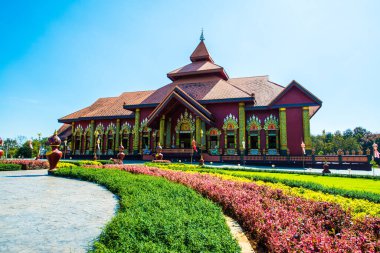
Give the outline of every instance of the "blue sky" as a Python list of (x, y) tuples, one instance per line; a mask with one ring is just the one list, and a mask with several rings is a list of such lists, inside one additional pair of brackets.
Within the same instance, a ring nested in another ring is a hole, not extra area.
[(198, 43), (201, 27), (205, 30), (206, 44), (215, 62), (225, 68), (230, 77), (268, 75), (272, 81), (286, 86), (293, 78), (311, 91), (323, 101), (323, 107), (311, 120), (311, 130), (314, 135), (324, 130), (333, 131), (362, 126), (373, 132), (379, 132), (379, 94), (378, 75), (380, 63), (380, 1), (307, 1), (303, 0), (275, 1), (193, 1), (59, 0), (51, 1), (33, 0), (3, 1), (0, 14), (0, 134), (2, 138), (19, 136), (36, 137), (40, 131), (45, 137), (59, 127), (58, 118), (89, 105), (99, 97), (116, 96), (125, 91), (156, 89), (168, 83), (166, 73), (189, 62), (189, 56)]

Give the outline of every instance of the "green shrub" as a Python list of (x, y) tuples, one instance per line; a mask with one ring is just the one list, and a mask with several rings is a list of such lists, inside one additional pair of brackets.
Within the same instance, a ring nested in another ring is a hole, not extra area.
[(120, 207), (117, 214), (105, 228), (99, 238), (94, 244), (92, 252), (240, 252), (239, 247), (232, 237), (226, 224), (220, 208), (194, 191), (182, 185), (170, 182), (165, 179), (143, 175), (138, 175), (116, 170), (75, 168), (71, 170), (66, 168), (54, 172), (55, 176), (71, 177), (98, 183), (105, 186), (112, 192), (118, 195), (120, 199)]
[(65, 162), (59, 162), (56, 167), (57, 168), (73, 168), (78, 166), (73, 163)]
[(115, 163), (111, 160), (98, 160), (96, 161), (104, 165), (107, 164), (113, 164)]
[(71, 161), (69, 162), (78, 166), (89, 165), (100, 165), (101, 167), (102, 163), (98, 161), (84, 160), (81, 160), (77, 161)]
[(4, 164), (0, 163), (0, 171), (11, 171), (20, 170), (22, 169), (22, 165), (20, 164)]
[(370, 163), (373, 169), (374, 168), (378, 168), (380, 166), (375, 162), (377, 161), (371, 160)]

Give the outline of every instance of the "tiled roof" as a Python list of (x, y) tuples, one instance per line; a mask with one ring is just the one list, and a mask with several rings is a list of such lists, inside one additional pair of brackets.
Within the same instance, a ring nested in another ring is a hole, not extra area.
[(190, 57), (191, 63), (182, 67), (172, 71), (167, 74), (168, 78), (173, 81), (181, 79), (190, 77), (203, 75), (207, 74), (216, 75), (226, 80), (229, 78), (223, 67), (220, 66), (214, 63), (206, 47), (205, 42), (201, 41)]
[(91, 105), (85, 108), (59, 119), (60, 122), (65, 122), (71, 120), (76, 120), (82, 118), (84, 119), (98, 117), (128, 116), (133, 114), (133, 112), (128, 110), (123, 109), (123, 104), (138, 104), (147, 97), (152, 94), (153, 91), (138, 91), (136, 92), (127, 92), (123, 93), (118, 97), (100, 98)]
[(174, 81), (184, 77), (189, 77), (202, 75), (209, 74), (216, 75), (221, 77), (224, 79), (228, 79), (228, 76), (224, 69), (224, 68), (209, 61), (196, 61), (198, 62), (193, 62), (189, 64), (177, 69), (172, 71), (167, 74), (168, 78)]
[(62, 124), (62, 126), (57, 130), (57, 134), (59, 135), (66, 131), (70, 126), (71, 128), (71, 125), (69, 124)]
[(284, 90), (284, 87), (269, 81), (268, 76), (258, 76), (254, 77), (234, 78), (228, 80), (229, 83), (237, 88), (242, 90), (250, 94), (254, 94), (256, 102), (255, 106), (266, 106), (277, 96)]
[(180, 68), (179, 68), (168, 73), (168, 75), (176, 74), (181, 73), (186, 73), (198, 71), (216, 70), (220, 70), (223, 69), (222, 67), (213, 63), (209, 61), (200, 61), (196, 62), (193, 62)]
[(181, 82), (180, 81), (169, 84), (160, 88), (153, 93), (146, 100), (142, 101), (142, 104), (154, 104), (161, 103), (166, 96), (176, 87), (180, 88), (190, 96), (194, 99), (199, 101), (204, 100), (209, 100), (241, 98), (250, 98), (249, 93), (235, 87), (228, 82), (220, 78), (214, 78), (207, 81), (202, 81), (199, 79), (193, 79), (193, 81)]
[(71, 125), (69, 124), (63, 124), (59, 129), (57, 132), (58, 135), (62, 141), (68, 139), (68, 138), (71, 134), (72, 130), (71, 129)]
[(213, 61), (210, 55), (204, 42), (202, 40), (198, 45), (194, 51), (191, 55), (190, 58), (192, 62), (203, 60), (203, 61), (206, 60), (212, 62), (214, 62)]

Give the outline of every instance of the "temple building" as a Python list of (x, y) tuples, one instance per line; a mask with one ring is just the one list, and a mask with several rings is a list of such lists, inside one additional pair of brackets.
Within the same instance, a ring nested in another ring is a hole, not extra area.
[(59, 119), (58, 122), (64, 123), (59, 132), (62, 138), (68, 140), (70, 154), (73, 158), (78, 157), (94, 156), (94, 152), (103, 156), (115, 156), (120, 144), (124, 146), (127, 158), (151, 160), (158, 142), (163, 148), (163, 153), (166, 158), (176, 158), (185, 157), (192, 152), (192, 143), (194, 139), (199, 153), (201, 151), (205, 161), (226, 161), (243, 156), (248, 160), (260, 159), (265, 156), (303, 155), (301, 145), (303, 141), (307, 153), (311, 153), (310, 118), (320, 109), (322, 101), (294, 80), (285, 87), (269, 80), (269, 76), (257, 76), (237, 78), (230, 78), (224, 68), (214, 62), (205, 44), (203, 37), (191, 55), (189, 64), (167, 73), (170, 83), (156, 90), (126, 92), (117, 97), (100, 98), (91, 105)]

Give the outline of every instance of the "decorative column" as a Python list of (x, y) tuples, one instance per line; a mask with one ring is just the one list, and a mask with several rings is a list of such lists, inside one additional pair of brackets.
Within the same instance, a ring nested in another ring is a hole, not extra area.
[(243, 140), (245, 143), (246, 120), (245, 113), (245, 103), (241, 103), (243, 102), (239, 103), (239, 142), (240, 152), (242, 152), (244, 151), (244, 147), (242, 145)]
[(95, 124), (94, 120), (91, 120), (90, 127), (90, 139), (89, 150), (89, 154), (93, 155), (94, 142), (94, 138)]
[(116, 124), (116, 131), (115, 135), (116, 134), (114, 142), (114, 150), (117, 150), (120, 144), (121, 144), (120, 137), (120, 119), (117, 119)]
[(75, 129), (75, 124), (76, 123), (72, 122), (72, 135), (71, 146), (71, 150), (72, 154), (75, 154), (75, 148), (74, 144), (75, 146), (75, 141), (76, 135), (74, 135)]
[(195, 139), (198, 146), (201, 145), (201, 120), (199, 116), (196, 116), (196, 130)]
[(280, 136), (280, 154), (283, 155), (287, 155), (288, 146), (287, 145), (287, 132), (286, 113), (286, 108), (280, 108), (279, 111)]
[(138, 107), (135, 112), (135, 123), (133, 131), (134, 135), (133, 144), (133, 152), (134, 154), (138, 154), (139, 150), (139, 137), (140, 119), (140, 110)]
[(310, 127), (310, 120), (309, 111), (309, 107), (303, 107), (303, 129), (304, 137), (305, 149), (307, 154), (311, 154), (311, 144)]
[(165, 115), (162, 115), (160, 121), (159, 137), (159, 141), (161, 146), (164, 146), (165, 141), (164, 137), (165, 129)]
[[(169, 118), (167, 122), (166, 131), (166, 141), (165, 146), (166, 148), (170, 148), (171, 144), (171, 118)], [(162, 143), (161, 145), (163, 145)]]
[(201, 130), (202, 128), (201, 137), (201, 145), (204, 146), (206, 145), (206, 125), (204, 121), (202, 121), (201, 124)]

